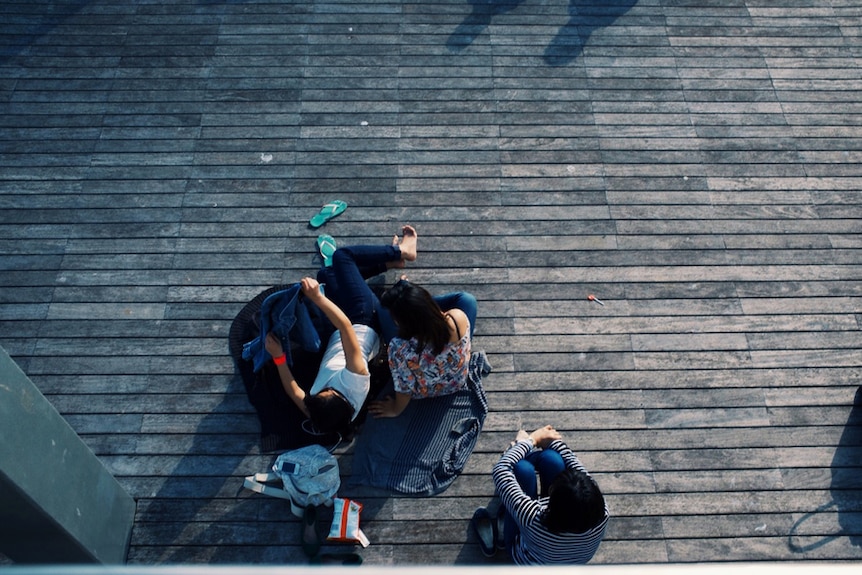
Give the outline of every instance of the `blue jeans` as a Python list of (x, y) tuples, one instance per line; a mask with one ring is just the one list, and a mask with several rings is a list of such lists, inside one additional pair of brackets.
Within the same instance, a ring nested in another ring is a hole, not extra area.
[[(325, 293), (345, 314), (353, 324), (367, 325), (377, 329), (373, 321), (385, 312), (376, 296), (365, 280), (388, 270), (387, 262), (400, 261), (402, 256), (399, 246), (367, 246), (361, 245), (338, 248), (333, 254), (331, 266), (320, 269), (317, 275), (318, 282), (325, 284)], [(384, 334), (384, 341), (388, 341), (384, 321), (380, 321)]]
[(478, 307), (476, 298), (472, 294), (465, 292), (456, 292), (433, 297), (444, 312), (456, 308), (464, 312), (469, 319), (470, 327), (470, 337), (472, 339), (475, 328)]
[[(271, 294), (262, 301), (260, 312), (260, 329), (258, 337), (244, 344), (242, 354), (243, 359), (253, 361), (254, 372), (260, 371), (266, 361), (271, 357), (264, 347), (267, 333), (272, 332), (285, 343), (289, 340), (298, 344), (306, 351), (315, 352), (320, 349), (321, 339), (309, 312), (308, 303), (300, 300), (300, 284), (296, 283), (289, 287)], [(292, 366), (293, 362), (289, 345), (285, 345), (284, 350), (288, 364)]]
[[(331, 266), (322, 268), (318, 271), (317, 280), (326, 285), (326, 294), (348, 317), (352, 323), (370, 326), (379, 331), (383, 341), (387, 343), (397, 335), (398, 330), (387, 309), (383, 307), (365, 280), (387, 271), (387, 262), (398, 261), (402, 258), (399, 246), (373, 246), (361, 245), (338, 248), (333, 255)], [(473, 337), (477, 314), (477, 302), (474, 296), (465, 292), (455, 292), (434, 297), (441, 309), (445, 311), (456, 308), (464, 312), (470, 322), (470, 336)]]
[[(539, 495), (547, 497), (547, 492), (551, 484), (558, 475), (566, 469), (565, 464), (560, 454), (552, 449), (532, 450), (527, 456), (516, 464), (513, 469), (515, 477), (525, 494), (533, 499), (538, 499)], [(515, 543), (516, 538), (520, 533), (520, 529), (513, 517), (512, 510), (507, 509), (504, 526), (504, 540), (506, 549), (510, 556)], [(540, 494), (537, 478), (537, 471), (541, 485), (541, 492)]]

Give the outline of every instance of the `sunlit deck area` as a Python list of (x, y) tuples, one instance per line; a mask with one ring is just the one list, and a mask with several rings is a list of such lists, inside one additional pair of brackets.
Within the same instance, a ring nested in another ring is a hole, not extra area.
[[(228, 330), (236, 314), (261, 291), (315, 273), (317, 233), (331, 234), (339, 244), (385, 242), (406, 223), (418, 229), (420, 254), (409, 277), (434, 293), (469, 290), (480, 302), (474, 347), (485, 351), (494, 370), (484, 380), (490, 411), (466, 470), (445, 493), (426, 499), (344, 489), (363, 504), (364, 565), (472, 565), (488, 563), (467, 527), (474, 509), (494, 500), (490, 469), (519, 427), (556, 426), (603, 488), (613, 518), (593, 564), (862, 560), (862, 172), (862, 0), (334, 0), (67, 0), (0, 3), (0, 343), (138, 504), (128, 564), (305, 564), (296, 520), (284, 502), (240, 491), (244, 476), (266, 469), (275, 455), (260, 450), (259, 423), (228, 353)], [(350, 207), (318, 231), (307, 225), (320, 206), (337, 198)], [(337, 450), (343, 475), (349, 477), (352, 447)]]

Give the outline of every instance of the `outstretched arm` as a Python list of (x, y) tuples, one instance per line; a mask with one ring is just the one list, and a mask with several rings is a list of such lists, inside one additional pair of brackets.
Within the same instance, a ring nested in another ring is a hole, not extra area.
[(356, 334), (350, 321), (343, 311), (323, 294), (320, 291), (318, 282), (312, 278), (306, 277), (301, 280), (303, 294), (319, 307), (340, 333), (345, 356), (347, 369), (351, 372), (362, 375), (368, 375), (367, 361), (360, 346)]
[[(304, 399), (306, 395), (305, 391), (300, 388), (286, 362), (276, 362), (276, 364), (282, 386), (288, 396), (303, 413), (304, 415), (310, 416), (304, 403)], [(274, 359), (279, 359), (284, 357), (283, 347), (280, 340), (271, 332), (266, 335), (265, 348)]]

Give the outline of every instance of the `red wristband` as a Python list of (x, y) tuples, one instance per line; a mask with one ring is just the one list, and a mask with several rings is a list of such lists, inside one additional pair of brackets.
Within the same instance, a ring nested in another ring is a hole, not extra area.
[(282, 356), (277, 357), (273, 357), (273, 361), (275, 365), (282, 365), (286, 364), (287, 359), (285, 354), (280, 355)]

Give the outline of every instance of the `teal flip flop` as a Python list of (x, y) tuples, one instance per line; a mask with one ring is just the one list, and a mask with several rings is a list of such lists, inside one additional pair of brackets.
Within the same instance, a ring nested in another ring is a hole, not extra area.
[(327, 222), (345, 211), (347, 207), (347, 203), (340, 200), (335, 200), (324, 205), (319, 212), (308, 221), (313, 228), (318, 228)]
[(337, 248), (336, 241), (329, 235), (323, 234), (317, 237), (317, 244), (319, 252), (323, 260), (324, 267), (329, 267), (332, 262), (332, 256)]

